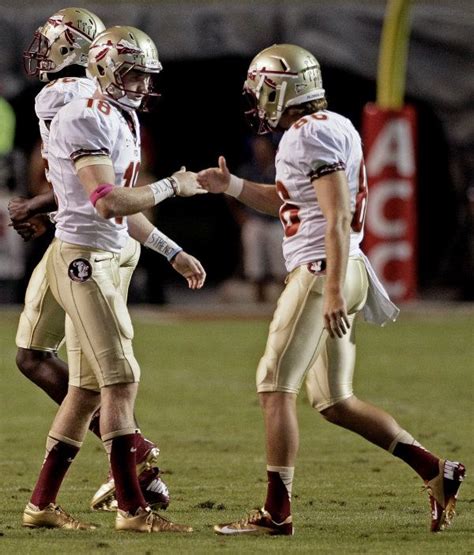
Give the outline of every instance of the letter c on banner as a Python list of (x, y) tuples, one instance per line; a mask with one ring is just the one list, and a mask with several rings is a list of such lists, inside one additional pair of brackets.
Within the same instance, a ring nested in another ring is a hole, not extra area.
[(413, 254), (413, 249), (411, 244), (405, 240), (400, 242), (380, 243), (371, 250), (371, 261), (375, 271), (382, 278), (388, 292), (392, 296), (398, 298), (403, 298), (407, 291), (407, 286), (404, 280), (402, 268), (398, 271), (392, 272), (394, 276), (401, 276), (401, 279), (397, 279), (389, 280), (384, 272), (386, 264), (389, 263), (396, 267), (401, 267), (403, 263), (409, 261)]
[(400, 179), (390, 179), (379, 183), (370, 192), (370, 200), (368, 204), (367, 220), (366, 225), (374, 235), (382, 239), (391, 239), (403, 237), (405, 235), (407, 227), (407, 222), (402, 214), (396, 219), (388, 219), (385, 215), (384, 210), (387, 203), (393, 199), (398, 199), (407, 200), (412, 194), (412, 187), (410, 182)]

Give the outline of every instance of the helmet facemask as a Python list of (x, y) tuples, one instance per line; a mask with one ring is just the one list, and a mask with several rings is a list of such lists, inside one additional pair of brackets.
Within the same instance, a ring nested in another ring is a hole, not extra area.
[(277, 83), (268, 77), (262, 72), (258, 75), (249, 73), (248, 78), (244, 85), (243, 94), (249, 109), (243, 112), (246, 120), (252, 129), (259, 135), (263, 135), (273, 131), (277, 126), (283, 112), (284, 101), (286, 86), (285, 81), (277, 85)]
[(40, 70), (40, 64), (42, 64), (46, 72), (46, 65), (53, 64), (47, 57), (50, 50), (49, 40), (41, 33), (41, 27), (35, 31), (33, 39), (28, 48), (23, 54), (23, 61), (25, 72), (31, 76), (38, 75)]

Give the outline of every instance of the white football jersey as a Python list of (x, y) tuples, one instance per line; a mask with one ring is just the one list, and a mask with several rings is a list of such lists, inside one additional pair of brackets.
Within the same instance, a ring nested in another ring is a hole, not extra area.
[[(91, 98), (97, 88), (95, 82), (88, 78), (81, 78), (68, 77), (55, 80), (46, 85), (38, 94), (35, 99), (35, 111), (39, 121), (39, 126), (42, 142), (42, 156), (45, 161), (47, 168), (49, 133), (49, 123), (55, 116), (59, 109), (73, 100), (79, 98)], [(49, 182), (48, 172), (46, 169), (46, 176)]]
[(128, 237), (126, 218), (117, 218), (105, 219), (97, 213), (77, 176), (74, 162), (84, 156), (105, 155), (111, 158), (115, 175), (115, 185), (130, 187), (135, 184), (140, 164), (140, 135), (138, 118), (133, 110), (125, 113), (113, 103), (103, 100), (89, 98), (74, 100), (59, 110), (50, 127), (48, 160), (50, 177), (58, 204), (58, 212), (56, 218), (56, 237), (68, 243), (87, 246), (113, 252), (119, 252), (126, 244)]
[(325, 239), (326, 221), (317, 200), (312, 180), (335, 171), (344, 170), (346, 174), (350, 193), (351, 209), (353, 216), (350, 244), (350, 255), (360, 253), (359, 245), (363, 236), (363, 227), (367, 196), (367, 187), (360, 135), (348, 119), (336, 113), (325, 110), (301, 118), (289, 129), (285, 132), (281, 140), (276, 158), (276, 180), (278, 193), (284, 202), (280, 209), (280, 216), (285, 232), (283, 252), (288, 272), (299, 266), (325, 258)]

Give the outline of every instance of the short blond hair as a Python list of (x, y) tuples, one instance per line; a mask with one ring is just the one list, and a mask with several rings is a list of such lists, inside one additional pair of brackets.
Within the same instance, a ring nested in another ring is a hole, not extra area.
[(314, 100), (293, 106), (289, 106), (286, 110), (293, 109), (298, 112), (301, 116), (308, 115), (323, 110), (327, 109), (328, 103), (325, 97), (323, 98)]

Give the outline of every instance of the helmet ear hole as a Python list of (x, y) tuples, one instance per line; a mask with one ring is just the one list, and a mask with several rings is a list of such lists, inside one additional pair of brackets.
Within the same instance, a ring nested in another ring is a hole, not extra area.
[(68, 53), (68, 48), (64, 46), (63, 45), (60, 49), (60, 54), (64, 56), (65, 55)]
[(104, 76), (106, 72), (104, 68), (102, 67), (104, 66), (98, 65), (97, 67), (98, 73), (102, 76)]
[(274, 90), (270, 92), (268, 96), (268, 101), (274, 103), (276, 99), (276, 90), (275, 92)]

